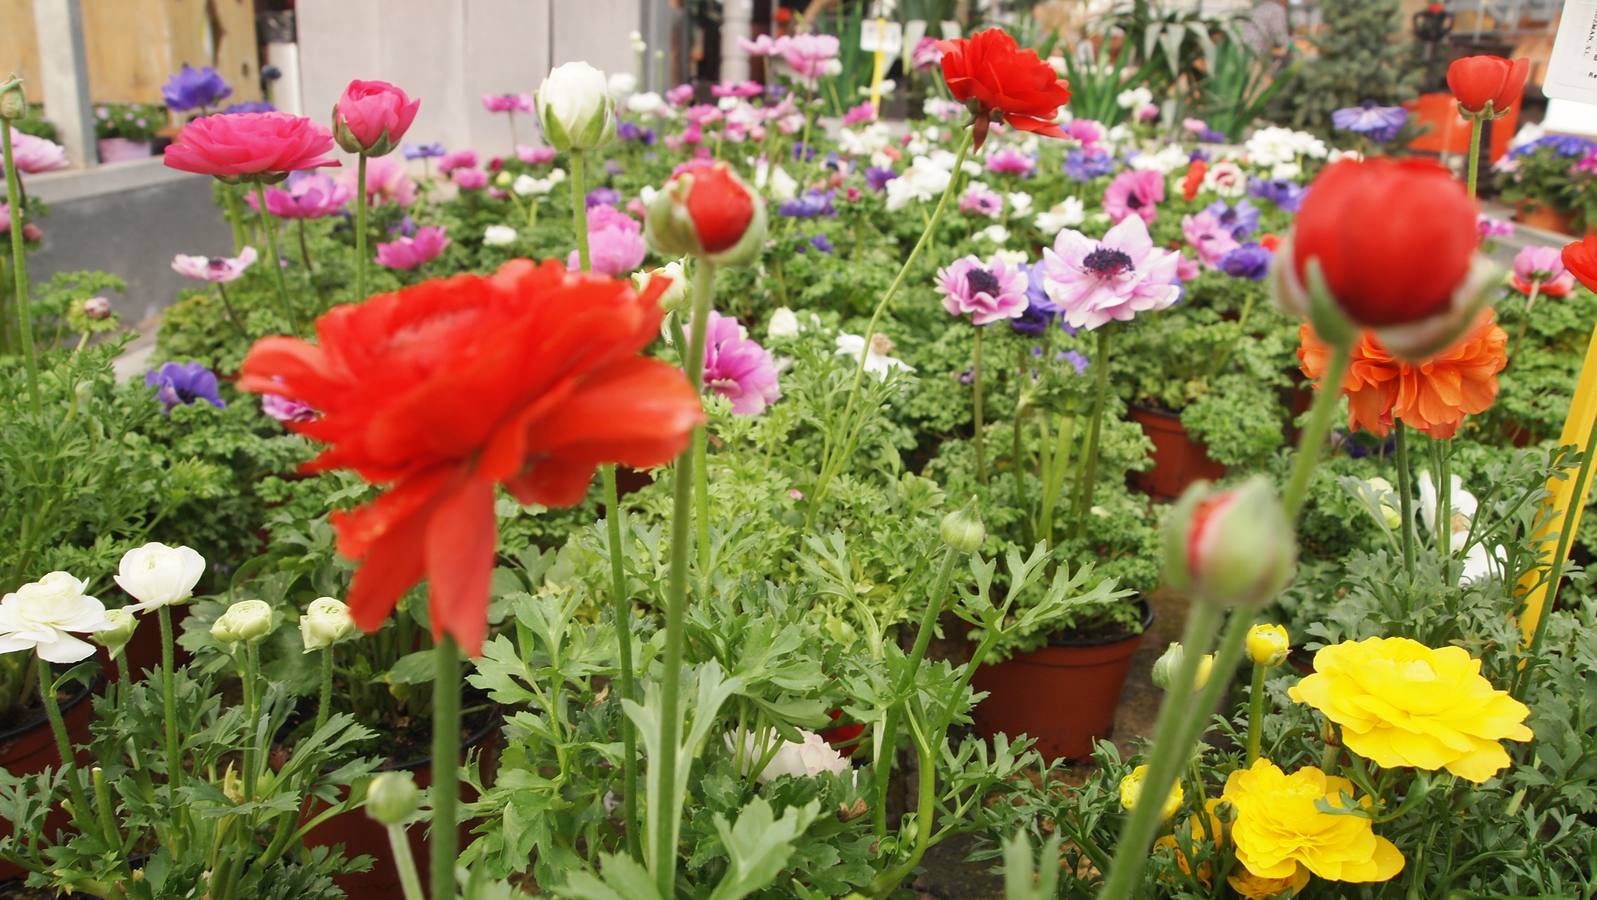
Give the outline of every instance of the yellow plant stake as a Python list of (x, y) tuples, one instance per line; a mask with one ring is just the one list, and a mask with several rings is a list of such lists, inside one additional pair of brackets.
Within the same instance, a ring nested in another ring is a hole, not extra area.
[[(1522, 576), (1518, 586), (1524, 597), (1521, 626), (1522, 641), (1534, 648), (1540, 635), (1542, 616), (1550, 587), (1562, 568), (1562, 564), (1587, 502), (1590, 465), (1582, 465), (1580, 472), (1569, 477), (1551, 477), (1548, 483), (1549, 497), (1547, 501), (1552, 513), (1538, 536), (1541, 543), (1541, 565)], [(1587, 454), (1591, 453), (1593, 428), (1597, 421), (1597, 327), (1594, 327), (1567, 417), (1560, 436), (1560, 445), (1584, 448)]]
[(886, 37), (887, 23), (885, 17), (878, 15), (875, 21), (876, 34), (872, 80), (870, 90), (870, 102), (874, 116), (880, 114), (881, 86), (884, 78), (886, 67)]

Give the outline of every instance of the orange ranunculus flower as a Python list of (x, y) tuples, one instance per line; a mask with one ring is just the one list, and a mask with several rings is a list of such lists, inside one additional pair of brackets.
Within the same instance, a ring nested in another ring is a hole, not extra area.
[[(1418, 365), (1400, 361), (1387, 352), (1371, 332), (1364, 332), (1354, 346), (1352, 360), (1341, 388), (1349, 401), (1349, 429), (1363, 429), (1385, 438), (1395, 420), (1437, 439), (1454, 437), (1465, 416), (1481, 413), (1493, 404), (1498, 390), (1497, 374), (1506, 366), (1507, 335), (1495, 322), (1495, 315), (1488, 309), (1466, 335), (1446, 351)], [(1307, 322), (1300, 327), (1300, 368), (1306, 376), (1318, 380), (1328, 364), (1331, 349), (1318, 339)]]
[(433, 635), (451, 634), (468, 654), (477, 656), (485, 633), (489, 586), (496, 551), (495, 486), (502, 483), (521, 502), (566, 507), (582, 501), (597, 465), (612, 462), (641, 467), (665, 464), (683, 450), (703, 416), (699, 399), (679, 369), (639, 354), (656, 337), (663, 314), (657, 301), (670, 281), (655, 277), (639, 292), (629, 281), (566, 271), (559, 263), (512, 260), (491, 276), (463, 275), (436, 280), (328, 310), (316, 323), (317, 344), (290, 337), (265, 337), (253, 346), (243, 363), (240, 389), (295, 399), (317, 410), (316, 418), (287, 426), (325, 445), (322, 453), (303, 467), (309, 472), (348, 468), (385, 491), (374, 502), (333, 515), (339, 551), (360, 564), (346, 598), (353, 618), (367, 632), (378, 628), (404, 592), (426, 577)]

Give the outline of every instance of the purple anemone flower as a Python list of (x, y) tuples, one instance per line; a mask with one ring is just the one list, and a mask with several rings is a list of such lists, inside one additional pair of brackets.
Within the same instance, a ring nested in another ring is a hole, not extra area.
[(1111, 174), (1116, 166), (1116, 162), (1112, 157), (1100, 150), (1076, 150), (1067, 153), (1064, 167), (1066, 175), (1072, 179), (1081, 182), (1086, 182)]
[(1401, 106), (1384, 107), (1376, 105), (1374, 101), (1368, 100), (1358, 106), (1339, 109), (1332, 112), (1332, 124), (1335, 129), (1359, 134), (1379, 144), (1394, 140), (1408, 119), (1408, 112)]
[(622, 201), (622, 196), (616, 189), (608, 187), (598, 187), (588, 192), (586, 196), (586, 208), (590, 209), (600, 206), (606, 206), (615, 207), (620, 205)]
[(175, 112), (181, 112), (214, 106), (232, 94), (232, 89), (215, 69), (209, 66), (197, 69), (185, 64), (162, 87), (162, 94), (169, 109)]
[(878, 167), (871, 167), (865, 171), (864, 176), (867, 184), (873, 191), (880, 192), (884, 191), (888, 182), (899, 176), (892, 168)]
[(1239, 246), (1225, 254), (1219, 261), (1217, 267), (1230, 276), (1257, 281), (1261, 281), (1268, 275), (1273, 253), (1256, 242), (1249, 242)]
[(219, 383), (215, 374), (199, 362), (182, 363), (166, 362), (157, 369), (147, 373), (144, 380), (146, 385), (155, 389), (155, 396), (162, 403), (164, 411), (168, 413), (177, 405), (190, 405), (201, 399), (217, 408), (222, 408), (226, 405), (219, 395)]
[(826, 253), (831, 253), (836, 249), (833, 243), (825, 234), (815, 234), (809, 240), (809, 245), (819, 252)]
[(785, 217), (807, 219), (825, 216), (829, 217), (837, 214), (832, 202), (832, 193), (812, 189), (790, 200), (784, 201), (778, 208), (778, 213)]
[(1222, 200), (1210, 204), (1204, 211), (1210, 213), (1220, 225), (1230, 231), (1234, 239), (1240, 241), (1258, 229), (1260, 218), (1260, 210), (1244, 198), (1233, 205), (1228, 204)]
[(1248, 186), (1249, 195), (1272, 203), (1283, 211), (1295, 213), (1300, 209), (1306, 192), (1305, 188), (1292, 181), (1284, 179), (1267, 180), (1263, 179), (1251, 179)]
[(401, 149), (406, 160), (410, 160), (435, 158), (444, 156), (447, 151), (441, 141), (428, 144), (404, 144)]
[(1045, 333), (1059, 314), (1059, 307), (1051, 301), (1044, 288), (1042, 263), (1040, 261), (1028, 267), (1028, 272), (1026, 296), (1027, 306), (1020, 316), (1010, 320), (1011, 329), (1017, 333), (1036, 336)]
[(943, 297), (944, 309), (953, 316), (970, 316), (973, 324), (980, 326), (1004, 319), (1011, 319), (1021, 316), (1027, 308), (1028, 277), (1025, 269), (997, 256), (985, 262), (972, 254), (959, 259), (937, 272), (937, 290)]
[(225, 114), (256, 113), (266, 113), (278, 111), (274, 105), (266, 101), (257, 100), (253, 101), (243, 101), (231, 104), (221, 111)]

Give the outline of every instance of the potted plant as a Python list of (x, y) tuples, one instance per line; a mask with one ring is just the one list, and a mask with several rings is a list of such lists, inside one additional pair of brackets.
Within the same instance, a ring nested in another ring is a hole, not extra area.
[(1501, 199), (1516, 206), (1515, 220), (1528, 226), (1561, 233), (1574, 233), (1577, 213), (1584, 219), (1584, 210), (1580, 202), (1584, 182), (1591, 180), (1590, 170), (1581, 170), (1585, 161), (1597, 147), (1597, 142), (1584, 138), (1567, 135), (1548, 135), (1515, 147), (1493, 167)]
[(136, 104), (101, 104), (95, 108), (97, 145), (101, 163), (116, 163), (146, 158), (151, 156), (154, 137), (167, 121), (164, 109), (158, 105)]

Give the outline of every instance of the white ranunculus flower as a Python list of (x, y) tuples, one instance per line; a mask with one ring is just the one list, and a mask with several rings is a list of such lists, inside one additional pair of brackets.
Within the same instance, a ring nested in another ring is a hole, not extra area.
[(926, 157), (916, 157), (909, 168), (902, 172), (899, 177), (887, 182), (887, 210), (898, 211), (908, 206), (912, 201), (925, 202), (940, 196), (947, 187), (952, 177), (949, 170), (953, 158), (948, 159), (948, 165), (939, 165), (937, 159)]
[(515, 228), (505, 225), (490, 225), (485, 228), (483, 236), (483, 245), (499, 247), (512, 245), (518, 239), (518, 233)]
[(108, 619), (103, 603), (84, 593), (86, 583), (63, 571), (55, 571), (37, 581), (24, 585), (0, 599), (0, 653), (34, 650), (43, 661), (54, 663), (76, 663), (95, 653), (95, 645), (75, 637), (71, 633), (91, 633), (109, 630), (116, 625)]
[(864, 370), (874, 375), (880, 380), (885, 380), (889, 372), (895, 370), (914, 372), (913, 368), (902, 361), (889, 355), (893, 348), (892, 342), (884, 335), (879, 333), (873, 336), (868, 350), (863, 336), (844, 332), (838, 335), (835, 341), (836, 355), (844, 355), (858, 361), (864, 352)]
[(267, 602), (257, 599), (249, 599), (233, 603), (213, 622), (210, 632), (215, 639), (224, 643), (250, 642), (265, 637), (272, 629), (272, 608)]
[(1154, 153), (1139, 153), (1130, 163), (1131, 169), (1156, 171), (1166, 175), (1190, 165), (1190, 156), (1184, 148), (1176, 144), (1171, 144)]
[(632, 276), (635, 288), (640, 291), (644, 290), (652, 278), (658, 276), (669, 280), (669, 287), (661, 294), (659, 301), (660, 307), (668, 312), (686, 310), (690, 284), (684, 270), (685, 258), (672, 261), (664, 265), (645, 272), (638, 272)]
[(1202, 188), (1213, 192), (1223, 198), (1234, 198), (1242, 196), (1246, 191), (1248, 180), (1246, 173), (1235, 162), (1223, 161), (1211, 165), (1204, 177)]
[(205, 560), (198, 552), (186, 546), (172, 547), (156, 542), (151, 542), (126, 553), (120, 560), (116, 583), (138, 602), (124, 608), (132, 612), (140, 613), (181, 603), (189, 599), (205, 568)]
[[(848, 759), (837, 752), (819, 734), (799, 729), (804, 739), (802, 743), (783, 741), (778, 737), (779, 747), (764, 768), (755, 778), (764, 785), (782, 776), (811, 777), (826, 772), (841, 774), (851, 769)], [(745, 734), (743, 752), (746, 767), (752, 766), (767, 748), (757, 743), (755, 735)], [(728, 734), (726, 738), (727, 749), (736, 751), (735, 735)]]
[(585, 62), (571, 62), (555, 67), (540, 86), (536, 95), (536, 109), (545, 139), (558, 150), (593, 149), (608, 141), (614, 132), (613, 102), (609, 81), (603, 72)]
[(799, 184), (783, 167), (777, 166), (772, 170), (769, 180), (769, 192), (772, 199), (779, 201), (790, 200), (797, 196)]
[(637, 86), (636, 76), (629, 72), (618, 72), (608, 75), (608, 88), (611, 95), (616, 101), (623, 101), (636, 92)]
[(1024, 268), (1028, 266), (1029, 260), (1028, 254), (1020, 250), (1000, 249), (995, 255), (1008, 263), (1013, 267)]
[(627, 101), (627, 107), (630, 112), (639, 115), (654, 115), (660, 112), (665, 106), (665, 102), (661, 95), (655, 92), (644, 92), (631, 95)]
[(345, 603), (333, 597), (321, 597), (311, 602), (298, 620), (305, 654), (327, 649), (349, 638), (354, 633), (355, 625)]
[(1144, 86), (1122, 91), (1117, 95), (1116, 101), (1118, 106), (1123, 109), (1138, 110), (1153, 102), (1153, 92)]
[(1050, 242), (1065, 228), (1073, 228), (1082, 224), (1085, 220), (1085, 207), (1083, 201), (1076, 197), (1068, 197), (1046, 211), (1035, 215), (1034, 224)]
[(1033, 199), (1030, 194), (1023, 192), (1013, 192), (1006, 195), (1006, 201), (1010, 216), (1015, 219), (1023, 219), (1030, 216)]
[(528, 174), (517, 175), (511, 185), (512, 191), (519, 196), (528, 196), (541, 192), (537, 190), (539, 180)]
[(1276, 163), (1270, 170), (1270, 179), (1275, 180), (1284, 180), (1295, 181), (1302, 175), (1302, 166), (1295, 161)]
[(766, 335), (770, 338), (782, 338), (793, 337), (799, 334), (801, 330), (801, 325), (795, 313), (790, 308), (783, 306), (773, 312), (768, 322)]

